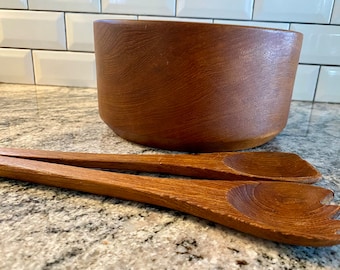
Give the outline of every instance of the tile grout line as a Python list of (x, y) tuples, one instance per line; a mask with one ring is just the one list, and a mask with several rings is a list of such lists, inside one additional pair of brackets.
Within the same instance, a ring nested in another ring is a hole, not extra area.
[(67, 31), (67, 27), (66, 22), (67, 24), (66, 19), (66, 13), (64, 10), (63, 14), (64, 26), (65, 42), (65, 51), (69, 51), (68, 48), (68, 42)]
[(251, 21), (255, 20), (254, 19), (254, 12), (255, 8), (256, 0), (253, 0), (252, 3), (253, 3), (252, 8)]
[(312, 101), (313, 103), (316, 102), (315, 99), (316, 95), (319, 82), (320, 78), (321, 70), (322, 66), (320, 64), (319, 68), (316, 82), (315, 86), (314, 93)]
[(334, 0), (333, 3), (330, 13), (330, 15), (328, 23), (329, 25), (333, 25), (331, 23), (333, 17), (334, 7), (335, 9), (335, 4), (336, 0)]
[(36, 68), (34, 62), (33, 49), (30, 49), (31, 54), (31, 58), (33, 73), (33, 79), (34, 85), (37, 85), (36, 78)]

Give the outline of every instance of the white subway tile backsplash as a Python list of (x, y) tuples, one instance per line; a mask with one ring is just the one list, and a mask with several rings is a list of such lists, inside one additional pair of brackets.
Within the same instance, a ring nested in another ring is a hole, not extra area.
[(255, 0), (253, 20), (278, 21), (301, 22), (316, 23), (329, 23), (332, 10), (333, 6), (333, 0), (267, 0)]
[(322, 66), (324, 67), (321, 67), (320, 75), (316, 92), (315, 101), (322, 102), (329, 102), (340, 103), (340, 67), (326, 66)]
[(314, 65), (299, 65), (297, 71), (295, 82), (294, 86), (292, 99), (294, 100), (307, 101), (313, 101), (315, 93), (316, 86), (318, 78), (320, 66)]
[(10, 9), (27, 9), (27, 0), (1, 0), (0, 3), (0, 10), (1, 8)]
[(332, 16), (331, 23), (334, 24), (340, 24), (340, 0), (335, 0)]
[(100, 12), (100, 0), (28, 0), (29, 2), (29, 7), (30, 9), (41, 10), (46, 10), (67, 11), (88, 12)]
[(300, 63), (316, 64), (335, 65), (340, 65), (340, 26), (332, 25), (325, 25), (303, 24), (291, 24), (290, 29), (296, 31), (303, 33), (304, 37), (300, 60)]
[(60, 85), (80, 87), (96, 87), (96, 79), (95, 58), (93, 53), (73, 52), (43, 51), (35, 50), (33, 53), (33, 58), (35, 70), (35, 79), (37, 84), (54, 85)]
[(303, 45), (292, 97), (293, 100), (339, 102), (338, 93), (340, 61), (340, 0), (155, 0), (0, 0), (0, 82), (43, 84), (88, 87), (96, 87), (95, 63), (94, 58), (93, 22), (99, 19), (177, 21), (239, 25), (289, 30), (300, 32), (304, 35)]
[(289, 30), (289, 23), (283, 23), (267, 22), (249, 21), (231, 20), (214, 20), (214, 23), (217, 24), (225, 24), (236, 25), (249, 26), (260, 27), (278, 29)]
[(212, 0), (208, 1), (204, 0), (177, 0), (177, 16), (184, 17), (191, 17), (214, 18), (239, 19), (251, 19), (252, 15), (253, 4), (253, 0), (240, 0), (236, 1), (232, 0)]
[(32, 84), (34, 83), (33, 66), (32, 61), (31, 50), (15, 49), (0, 48), (0, 82), (13, 83), (17, 83)]
[(66, 49), (64, 19), (64, 14), (60, 12), (23, 11), (0, 10), (0, 46), (3, 47), (28, 48), (61, 50)]
[(102, 0), (102, 12), (105, 13), (131, 14), (151, 15), (166, 16), (175, 16), (175, 6), (176, 0), (126, 0), (122, 1)]
[(138, 16), (138, 20), (142, 20), (159, 21), (171, 21), (188, 22), (206, 23), (211, 23), (214, 21), (211, 19), (204, 19), (186, 18), (170, 17), (166, 17), (148, 16)]
[(132, 20), (136, 20), (138, 16), (126, 15), (114, 15), (92, 14), (68, 13), (66, 15), (66, 24), (67, 42), (67, 46), (69, 50), (82, 51), (89, 51), (94, 52), (93, 24), (94, 20), (106, 19), (117, 19), (122, 20), (127, 19)]

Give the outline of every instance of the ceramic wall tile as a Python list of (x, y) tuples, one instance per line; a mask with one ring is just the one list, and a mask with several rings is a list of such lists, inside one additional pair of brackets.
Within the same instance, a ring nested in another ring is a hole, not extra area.
[(298, 68), (297, 72), (294, 86), (292, 99), (294, 100), (307, 101), (313, 101), (315, 93), (316, 86), (318, 78), (320, 66), (316, 65), (299, 65)]
[(138, 16), (138, 20), (144, 20), (161, 21), (171, 21), (188, 22), (206, 23), (211, 23), (214, 21), (211, 19), (205, 19), (187, 18), (171, 17), (167, 17), (149, 16)]
[(11, 9), (27, 9), (27, 0), (1, 0), (0, 3), (0, 8)]
[(331, 23), (334, 24), (340, 24), (340, 0), (335, 0), (332, 16)]
[(289, 28), (289, 23), (284, 23), (266, 22), (250, 21), (246, 21), (228, 20), (214, 20), (214, 23), (217, 24), (224, 24), (237, 25), (248, 26), (261, 27), (279, 29), (288, 30)]
[(29, 7), (30, 9), (39, 10), (46, 10), (67, 11), (88, 12), (100, 12), (100, 0), (28, 0), (29, 2)]
[(33, 68), (31, 52), (30, 50), (22, 49), (14, 49), (0, 48), (0, 82), (12, 83), (16, 83), (33, 84), (34, 82)]
[(81, 87), (96, 87), (95, 57), (93, 53), (74, 52), (42, 51), (38, 51), (33, 51), (33, 57), (35, 72), (35, 80), (37, 84), (52, 85), (59, 85)]
[(64, 15), (62, 12), (51, 12), (29, 11), (0, 10), (0, 46), (5, 47), (28, 48), (62, 50), (66, 48), (65, 36)]
[(129, 14), (151, 15), (166, 16), (175, 16), (175, 6), (176, 0), (126, 0), (122, 1), (102, 0), (102, 12), (105, 13)]
[[(115, 19), (173, 21), (241, 25), (298, 31), (304, 35), (303, 45), (293, 93), (294, 100), (312, 101), (315, 96), (318, 101), (328, 101), (330, 96), (337, 96), (336, 91), (324, 89), (334, 89), (339, 83), (337, 74), (340, 67), (340, 0), (195, 0), (15, 0), (0, 0), (0, 81), (24, 83), (50, 84), (76, 86), (96, 86), (94, 58), (93, 21), (101, 19)], [(18, 71), (13, 73), (13, 69)]]
[(318, 82), (315, 98), (315, 101), (322, 102), (329, 102), (340, 103), (340, 67), (330, 66), (323, 66), (322, 68), (321, 66), (320, 76)]
[(118, 15), (88, 14), (72, 13), (68, 13), (64, 16), (66, 16), (66, 24), (67, 42), (67, 46), (69, 50), (82, 51), (94, 51), (94, 46), (93, 23), (95, 20), (106, 19), (114, 19), (125, 20), (123, 19), (132, 20), (136, 20), (138, 16), (126, 15)]
[(212, 0), (208, 1), (204, 0), (177, 0), (177, 16), (184, 17), (191, 17), (214, 18), (239, 19), (251, 19), (252, 15), (253, 4), (253, 0), (240, 0), (236, 1), (232, 0)]
[(290, 29), (296, 31), (303, 33), (303, 43), (300, 60), (300, 63), (334, 65), (340, 65), (340, 26), (334, 25), (325, 25), (303, 24), (291, 24)]
[(298, 22), (325, 23), (329, 23), (332, 10), (333, 6), (333, 0), (298, 0), (300, 1), (292, 0), (255, 0), (253, 19), (256, 20), (277, 21)]

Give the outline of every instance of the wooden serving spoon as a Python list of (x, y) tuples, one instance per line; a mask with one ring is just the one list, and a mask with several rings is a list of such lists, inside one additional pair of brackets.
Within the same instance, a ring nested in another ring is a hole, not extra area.
[(312, 165), (295, 154), (291, 153), (271, 152), (228, 152), (201, 154), (166, 154), (148, 155), (126, 154), (108, 154), (76, 153), (53, 151), (17, 149), (9, 148), (0, 148), (0, 155), (31, 159), (71, 165), (82, 167), (123, 170), (127, 170), (162, 173), (210, 179), (239, 180), (268, 180), (313, 183), (320, 179), (321, 175)]
[(332, 191), (319, 187), (298, 183), (261, 181), (228, 181), (173, 179), (141, 176), (102, 171), (91, 169), (18, 158), (0, 156), (0, 176), (15, 179), (58, 187), (142, 202), (165, 207), (191, 214), (261, 238), (289, 244), (308, 246), (326, 246), (340, 244), (340, 220), (331, 219), (340, 212), (340, 207), (336, 205), (325, 205), (333, 196)]

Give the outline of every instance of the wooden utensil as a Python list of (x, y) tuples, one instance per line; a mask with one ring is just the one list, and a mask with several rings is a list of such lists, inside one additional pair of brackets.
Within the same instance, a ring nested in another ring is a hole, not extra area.
[(0, 155), (32, 159), (51, 162), (93, 168), (140, 171), (145, 172), (163, 173), (209, 179), (240, 180), (268, 180), (313, 183), (321, 178), (321, 174), (310, 164), (297, 155), (292, 153), (270, 152), (239, 152), (199, 154), (195, 155), (189, 154), (162, 154), (150, 155), (122, 154), (104, 154), (82, 153), (75, 153), (55, 151), (33, 150), (6, 148), (0, 148)]
[(99, 20), (94, 23), (94, 34), (98, 92), (99, 112), (102, 119), (118, 135), (128, 140), (158, 148), (194, 152), (228, 151), (249, 148), (265, 143), (277, 135), (286, 126), (294, 81), (302, 43), (302, 34), (291, 31), (263, 28), (229, 25), (183, 22), (112, 20)]
[(165, 207), (177, 210), (210, 220), (226, 226), (258, 237), (288, 244), (310, 246), (324, 246), (340, 244), (340, 221), (331, 218), (340, 212), (340, 207), (336, 205), (324, 205), (332, 198), (332, 191), (318, 187), (299, 183), (252, 181), (226, 181), (174, 179), (140, 176), (101, 171), (91, 169), (4, 156), (0, 156), (0, 176), (15, 179), (102, 195), (111, 196)]

